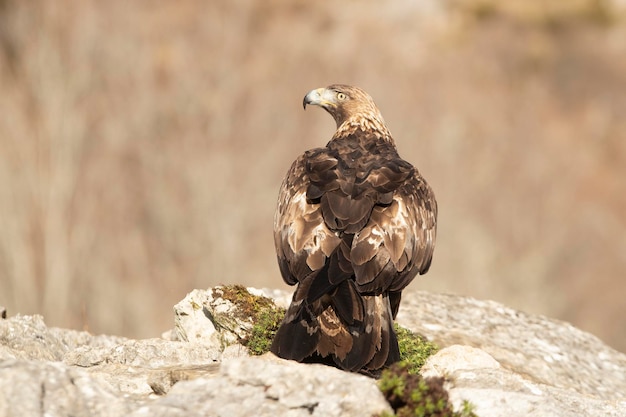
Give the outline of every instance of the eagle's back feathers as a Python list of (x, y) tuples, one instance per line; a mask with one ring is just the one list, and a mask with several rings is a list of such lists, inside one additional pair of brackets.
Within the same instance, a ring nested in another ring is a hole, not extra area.
[(363, 90), (347, 90), (345, 86), (330, 86), (350, 96), (350, 109), (325, 108), (337, 119), (338, 130), (326, 147), (307, 151), (293, 163), (281, 186), (274, 224), (274, 236), (280, 270), (285, 282), (291, 285), (298, 284), (290, 307), (272, 345), (272, 351), (281, 357), (301, 361), (320, 359), (347, 370), (375, 374), (382, 368), (400, 359), (393, 323), (399, 304), (401, 292), (418, 273), (424, 274), (430, 266), (435, 240), (437, 207), (433, 192), (417, 170), (398, 155), (394, 142), (371, 98), (360, 99)]

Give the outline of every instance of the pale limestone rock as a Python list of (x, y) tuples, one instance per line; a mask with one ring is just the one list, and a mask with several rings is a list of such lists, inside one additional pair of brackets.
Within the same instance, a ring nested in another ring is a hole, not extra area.
[(57, 361), (62, 360), (65, 354), (80, 346), (88, 348), (111, 347), (128, 339), (122, 337), (102, 335), (94, 336), (87, 332), (47, 327), (42, 317), (38, 315), (28, 316), (19, 314), (4, 320), (0, 320), (0, 359), (25, 359)]
[(344, 372), (334, 368), (321, 365), (307, 365), (289, 361), (252, 357), (231, 360), (223, 362), (219, 374), (214, 378), (180, 382), (171, 389), (167, 396), (140, 407), (131, 417), (150, 416), (214, 416), (245, 417), (254, 415), (260, 417), (286, 416), (297, 417), (322, 416), (326, 417), (343, 416), (369, 416), (390, 409), (373, 380), (361, 375)]
[(463, 345), (453, 345), (441, 350), (427, 360), (420, 373), (425, 377), (442, 376), (451, 374), (459, 370), (468, 370), (496, 369), (501, 366), (491, 355), (479, 349)]
[(398, 317), (398, 322), (443, 347), (460, 344), (479, 348), (493, 357), (503, 368), (526, 377), (530, 381), (573, 391), (580, 394), (612, 401), (626, 399), (626, 355), (607, 346), (595, 336), (580, 330), (568, 323), (537, 315), (533, 315), (512, 309), (496, 302), (451, 295), (435, 294), (418, 291), (404, 294)]
[[(206, 290), (193, 290), (180, 302), (174, 307), (176, 340), (204, 343), (208, 345), (218, 346), (223, 349), (230, 345), (238, 343), (249, 334), (254, 324), (251, 317), (246, 315), (245, 311), (224, 296), (224, 287), (219, 286)], [(260, 290), (252, 290), (261, 295)]]
[(222, 353), (221, 359), (226, 360), (241, 357), (246, 357), (251, 356), (247, 348), (241, 344), (235, 343), (225, 348)]
[(476, 413), (481, 417), (557, 416), (562, 417), (587, 416), (591, 417), (626, 416), (626, 355), (607, 346), (594, 336), (563, 322), (514, 310), (492, 301), (483, 301), (459, 296), (414, 292), (404, 295), (398, 319), (401, 324), (427, 337), (444, 348), (428, 360), (423, 370), (424, 374), (431, 376), (441, 375), (447, 378), (446, 387), (454, 404), (459, 407), (464, 399), (476, 405)]
[(196, 289), (191, 292), (182, 300), (174, 306), (175, 327), (174, 331), (175, 339), (187, 342), (192, 341), (196, 341), (209, 344), (219, 343), (216, 334), (216, 329), (205, 306), (209, 300), (209, 292), (205, 290), (200, 290)]
[(219, 347), (197, 343), (191, 343), (175, 341), (171, 341), (156, 338), (152, 339), (129, 340), (112, 347), (99, 347), (81, 346), (66, 354), (64, 360), (67, 364), (85, 367), (94, 366), (102, 364), (118, 364), (135, 367), (152, 368), (165, 367), (183, 363), (190, 365), (203, 364), (214, 362), (220, 359), (221, 353)]
[(70, 367), (59, 362), (50, 361), (20, 360), (8, 360), (0, 361), (0, 415), (4, 417), (68, 416), (85, 417), (114, 417), (126, 415), (139, 405), (124, 396), (118, 391), (105, 382), (92, 378), (88, 372), (75, 367)]
[(64, 363), (83, 367), (96, 377), (106, 381), (123, 393), (137, 397), (145, 397), (153, 393), (156, 385), (160, 391), (168, 390), (173, 383), (159, 383), (154, 381), (162, 381), (188, 379), (188, 377), (178, 376), (177, 372), (187, 369), (196, 369), (209, 368), (221, 358), (220, 349), (214, 346), (208, 346), (204, 344), (162, 340), (163, 339), (147, 339), (143, 340), (129, 340), (111, 348), (102, 348), (80, 347), (65, 355)]
[[(32, 417), (41, 415), (108, 416), (127, 415), (138, 416), (336, 416), (371, 415), (387, 407), (372, 379), (320, 365), (307, 365), (281, 360), (270, 354), (259, 357), (247, 357), (246, 349), (237, 343), (252, 322), (219, 294), (219, 290), (193, 291), (177, 312), (181, 313), (176, 331), (185, 331), (177, 338), (136, 340), (47, 327), (40, 316), (14, 316), (0, 322), (0, 417)], [(404, 294), (399, 317), (400, 323), (438, 343), (443, 349), (428, 360), (422, 372), (429, 376), (444, 375), (452, 403), (459, 408), (465, 399), (474, 404), (478, 417), (559, 416), (626, 416), (626, 355), (609, 348), (596, 338), (565, 323), (513, 310), (494, 302), (461, 297), (416, 292)], [(223, 325), (215, 326), (212, 334), (204, 338), (204, 331), (211, 332), (211, 319), (221, 315)], [(287, 292), (271, 291), (272, 295), (286, 301), (290, 296)], [(217, 334), (225, 328), (226, 336)], [(195, 305), (203, 307), (184, 310)]]

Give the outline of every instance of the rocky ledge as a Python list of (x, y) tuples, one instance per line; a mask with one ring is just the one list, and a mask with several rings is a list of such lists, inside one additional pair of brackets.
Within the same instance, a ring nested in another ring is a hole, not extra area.
[[(175, 307), (175, 328), (160, 338), (137, 340), (48, 327), (40, 316), (14, 316), (0, 320), (0, 416), (209, 416), (347, 416), (392, 415), (392, 410), (376, 380), (321, 365), (307, 365), (281, 360), (269, 354), (250, 356), (250, 335), (257, 331), (259, 320), (277, 320), (256, 310), (233, 310), (233, 300), (217, 289), (193, 291)], [(441, 349), (428, 359), (420, 372), (426, 377), (442, 377), (452, 406), (460, 411), (468, 400), (477, 416), (626, 416), (626, 356), (605, 345), (597, 338), (566, 323), (513, 310), (495, 302), (448, 295), (413, 292), (405, 295), (398, 319), (400, 324), (436, 343)], [(281, 306), (289, 300), (285, 293), (265, 291)]]

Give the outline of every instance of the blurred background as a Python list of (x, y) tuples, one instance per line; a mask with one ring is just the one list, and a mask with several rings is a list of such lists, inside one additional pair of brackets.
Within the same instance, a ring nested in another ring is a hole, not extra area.
[(169, 1), (141, 0), (0, 0), (0, 302), (12, 314), (44, 314), (47, 324), (132, 337), (154, 337), (173, 326), (172, 306), (191, 290), (232, 282), (258, 287), (285, 288), (276, 265), (272, 235), (273, 212), (280, 182), (294, 158), (308, 148), (324, 145), (336, 129), (331, 117), (320, 109), (302, 110), (302, 98), (308, 90), (337, 82), (361, 86), (375, 98), (404, 158), (416, 165), (435, 190), (440, 206), (438, 242), (431, 272), (413, 282), (408, 290), (430, 290), (496, 300), (518, 309), (567, 320), (626, 352), (626, 2), (622, 0), (507, 0), (346, 1), (342, 2), (257, 0)]

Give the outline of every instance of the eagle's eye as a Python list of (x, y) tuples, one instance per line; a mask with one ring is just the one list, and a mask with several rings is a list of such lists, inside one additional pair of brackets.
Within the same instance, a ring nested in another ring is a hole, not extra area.
[(347, 98), (346, 94), (340, 92), (338, 93), (337, 94), (337, 98), (340, 100), (345, 100)]

